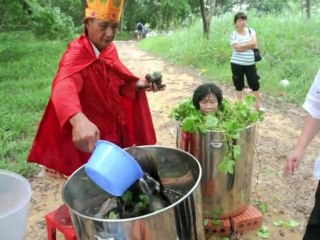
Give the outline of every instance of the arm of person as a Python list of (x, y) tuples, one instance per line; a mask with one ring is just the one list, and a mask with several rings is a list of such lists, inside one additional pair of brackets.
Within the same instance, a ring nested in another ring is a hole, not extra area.
[(314, 118), (309, 113), (305, 121), (303, 129), (300, 136), (297, 144), (294, 150), (288, 157), (285, 167), (285, 172), (288, 174), (293, 174), (295, 170), (299, 165), (303, 157), (304, 153), (306, 149), (309, 144), (320, 130), (320, 119)]
[(241, 43), (236, 43), (232, 44), (232, 46), (235, 50), (239, 52), (243, 52), (257, 47), (256, 41), (256, 37), (254, 36), (252, 36), (252, 38), (249, 42)]
[(239, 52), (243, 52), (251, 49), (259, 47), (257, 46), (257, 42), (256, 33), (252, 28), (250, 33), (251, 37), (251, 40), (247, 42), (243, 43), (233, 43), (232, 46), (235, 50)]
[(285, 173), (292, 174), (299, 165), (303, 157), (304, 153), (306, 149), (309, 144), (320, 130), (320, 92), (319, 94), (320, 88), (320, 69), (317, 74), (311, 87), (310, 88), (305, 101), (302, 107), (309, 113), (306, 119), (300, 136), (297, 144), (293, 152), (289, 155), (285, 165)]
[(63, 128), (67, 124), (71, 124), (72, 128), (72, 139), (76, 147), (80, 150), (87, 152), (92, 152), (94, 148), (95, 142), (100, 138), (100, 134), (98, 129), (82, 112), (82, 110), (79, 97), (79, 93), (83, 85), (83, 80), (79, 73), (74, 75), (56, 83), (53, 88), (51, 98), (60, 123), (60, 127)]

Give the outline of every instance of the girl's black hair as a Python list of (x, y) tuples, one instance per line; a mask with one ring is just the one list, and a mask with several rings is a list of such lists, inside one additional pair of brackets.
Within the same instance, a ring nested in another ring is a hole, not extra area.
[(206, 83), (197, 87), (193, 94), (193, 99), (192, 97), (193, 104), (197, 110), (200, 110), (200, 101), (201, 101), (207, 96), (211, 93), (216, 96), (216, 97), (218, 101), (218, 106), (220, 106), (222, 102), (223, 98), (222, 92), (220, 88), (214, 84), (212, 83)]
[(240, 19), (247, 20), (247, 15), (246, 14), (242, 12), (239, 12), (235, 14), (234, 18), (234, 22), (235, 24), (237, 20)]

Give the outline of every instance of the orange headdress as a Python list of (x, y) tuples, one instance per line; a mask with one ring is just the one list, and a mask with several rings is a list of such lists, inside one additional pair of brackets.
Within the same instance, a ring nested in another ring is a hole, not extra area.
[(110, 21), (120, 21), (124, 0), (87, 0), (87, 7), (85, 11), (85, 17), (88, 18), (95, 18), (102, 19)]

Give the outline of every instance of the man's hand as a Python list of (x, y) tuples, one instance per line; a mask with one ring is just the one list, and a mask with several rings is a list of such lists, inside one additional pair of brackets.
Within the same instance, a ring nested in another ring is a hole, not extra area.
[(165, 86), (159, 89), (157, 85), (157, 84), (150, 82), (144, 77), (142, 78), (141, 78), (137, 81), (136, 88), (137, 90), (141, 89), (145, 89), (147, 91), (152, 91), (154, 92), (161, 91), (165, 90), (166, 87)]
[(100, 133), (98, 129), (95, 124), (92, 123), (84, 114), (80, 112), (71, 117), (69, 121), (72, 126), (72, 139), (76, 147), (80, 150), (84, 152), (92, 152), (94, 149), (96, 141), (100, 139)]

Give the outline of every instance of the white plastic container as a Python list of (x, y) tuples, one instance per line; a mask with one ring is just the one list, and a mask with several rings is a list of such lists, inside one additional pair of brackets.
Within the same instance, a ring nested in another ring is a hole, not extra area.
[(21, 240), (25, 239), (27, 220), (29, 208), (29, 204), (31, 197), (31, 187), (29, 182), (25, 178), (18, 174), (5, 170), (0, 169), (0, 240)]

